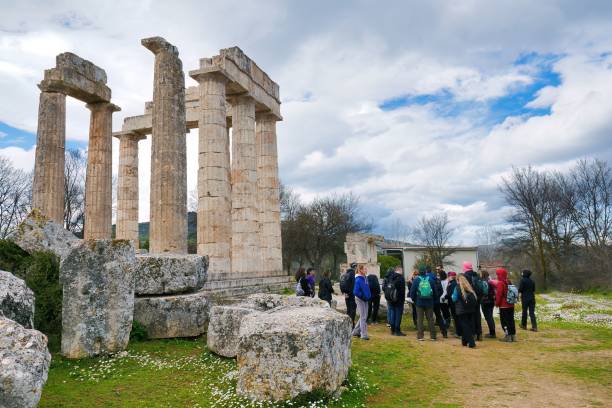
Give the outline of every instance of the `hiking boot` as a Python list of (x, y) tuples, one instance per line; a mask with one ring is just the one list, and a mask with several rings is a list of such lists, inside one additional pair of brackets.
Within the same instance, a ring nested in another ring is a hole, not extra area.
[(513, 342), (517, 342), (516, 336), (515, 335), (511, 335), (510, 337), (510, 341)]
[(509, 335), (505, 335), (503, 338), (499, 339), (499, 341), (504, 342), (511, 342), (512, 340), (511, 341), (511, 336)]
[(489, 338), (493, 339), (491, 338), (496, 338), (496, 336), (493, 332), (493, 334), (487, 334), (486, 333), (485, 338)]
[(368, 337), (360, 337), (361, 340), (370, 340), (370, 338)]
[(395, 336), (406, 336), (406, 334), (400, 331), (397, 331), (395, 334)]
[(476, 345), (475, 344), (471, 344), (470, 343), (469, 348), (476, 348)]
[(536, 332), (538, 331), (537, 327), (533, 327), (532, 329), (531, 327), (531, 331)]
[(423, 338), (417, 338), (417, 341), (425, 341), (425, 339)]
[(525, 325), (520, 325), (520, 328), (524, 330), (527, 330), (527, 326)]

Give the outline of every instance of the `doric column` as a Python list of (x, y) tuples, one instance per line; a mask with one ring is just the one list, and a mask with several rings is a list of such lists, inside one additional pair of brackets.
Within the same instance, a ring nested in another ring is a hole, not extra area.
[(186, 139), (185, 86), (182, 65), (177, 48), (160, 37), (142, 39), (141, 44), (155, 54), (153, 103), (152, 116), (151, 168), (150, 208), (150, 253), (168, 252), (187, 253), (187, 191), (186, 168)]
[(232, 166), (231, 170), (232, 192), (232, 249), (231, 256), (233, 273), (251, 277), (253, 273), (259, 271), (261, 266), (259, 249), (258, 232), (257, 176), (256, 148), (255, 143), (255, 100), (247, 95), (232, 99)]
[(100, 102), (85, 105), (91, 110), (90, 122), (89, 143), (88, 147), (85, 194), (85, 216), (84, 239), (110, 239), (112, 224), (112, 113), (121, 110), (118, 106), (108, 102)]
[(197, 254), (209, 256), (209, 280), (214, 280), (226, 276), (231, 272), (231, 261), (230, 257), (232, 228), (231, 221), (231, 194), (229, 140), (227, 125), (226, 98), (226, 84), (227, 80), (222, 74), (214, 72), (204, 73), (199, 73), (195, 71), (190, 73), (191, 77), (198, 81), (200, 98), (198, 178)]
[(65, 201), (64, 192), (65, 135), (65, 128), (66, 96), (61, 93), (47, 91), (41, 87), (38, 118), (37, 141), (36, 147), (32, 199), (33, 208), (37, 208), (44, 215), (53, 221), (63, 226)]
[(259, 210), (259, 220), (260, 224), (259, 233), (261, 252), (263, 260), (262, 273), (268, 276), (277, 276), (282, 275), (282, 254), (279, 185), (276, 125), (277, 118), (273, 114), (266, 113), (257, 116), (256, 135), (257, 178)]
[(117, 203), (116, 238), (129, 240), (133, 241), (135, 248), (139, 247), (138, 211), (139, 205), (138, 152), (138, 141), (147, 137), (133, 132), (132, 132), (118, 133), (119, 145), (119, 161), (117, 195)]

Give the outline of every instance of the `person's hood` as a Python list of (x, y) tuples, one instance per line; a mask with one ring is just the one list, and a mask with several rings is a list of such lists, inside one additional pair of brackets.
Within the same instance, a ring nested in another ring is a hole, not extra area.
[(523, 277), (529, 278), (531, 276), (532, 272), (529, 270), (523, 270), (522, 272), (522, 276), (525, 276)]
[(496, 271), (497, 278), (498, 280), (503, 282), (507, 281), (508, 273), (508, 272), (506, 269), (502, 268), (497, 268)]
[(463, 271), (465, 274), (465, 272), (473, 270), (473, 266), (471, 262), (466, 261), (466, 262), (463, 263)]

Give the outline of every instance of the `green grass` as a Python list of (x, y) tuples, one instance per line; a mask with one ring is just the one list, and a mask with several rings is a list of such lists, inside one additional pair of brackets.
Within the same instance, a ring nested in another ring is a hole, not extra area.
[(588, 382), (593, 382), (608, 387), (612, 387), (612, 364), (609, 359), (602, 359), (604, 360), (595, 361), (564, 363), (557, 364), (552, 367), (553, 371), (560, 373), (567, 374), (575, 378)]

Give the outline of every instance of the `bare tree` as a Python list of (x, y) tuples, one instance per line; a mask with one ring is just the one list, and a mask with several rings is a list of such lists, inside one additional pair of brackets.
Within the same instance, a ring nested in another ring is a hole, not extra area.
[(486, 224), (480, 228), (477, 234), (479, 259), (486, 261), (495, 261), (498, 254), (498, 250), (502, 239), (502, 231), (498, 228), (489, 224)]
[(389, 231), (389, 238), (393, 239), (400, 242), (406, 242), (410, 239), (411, 231), (410, 227), (399, 218), (395, 218), (391, 221), (391, 225)]
[(187, 205), (187, 211), (190, 212), (197, 212), (198, 210), (198, 193), (197, 188), (193, 189), (188, 192)]
[(0, 238), (4, 239), (11, 233), (24, 218), (30, 210), (31, 198), (31, 175), (19, 169), (15, 169), (9, 159), (0, 156)]
[(413, 236), (416, 242), (426, 247), (428, 259), (435, 265), (443, 265), (446, 258), (454, 252), (448, 245), (450, 239), (454, 233), (454, 229), (451, 228), (449, 219), (447, 213), (441, 213), (429, 217), (425, 216), (420, 219), (413, 231)]
[(64, 182), (65, 196), (64, 225), (66, 229), (80, 235), (83, 231), (85, 211), (85, 184), (87, 161), (87, 156), (80, 150), (74, 149), (66, 150), (65, 165), (65, 184)]

